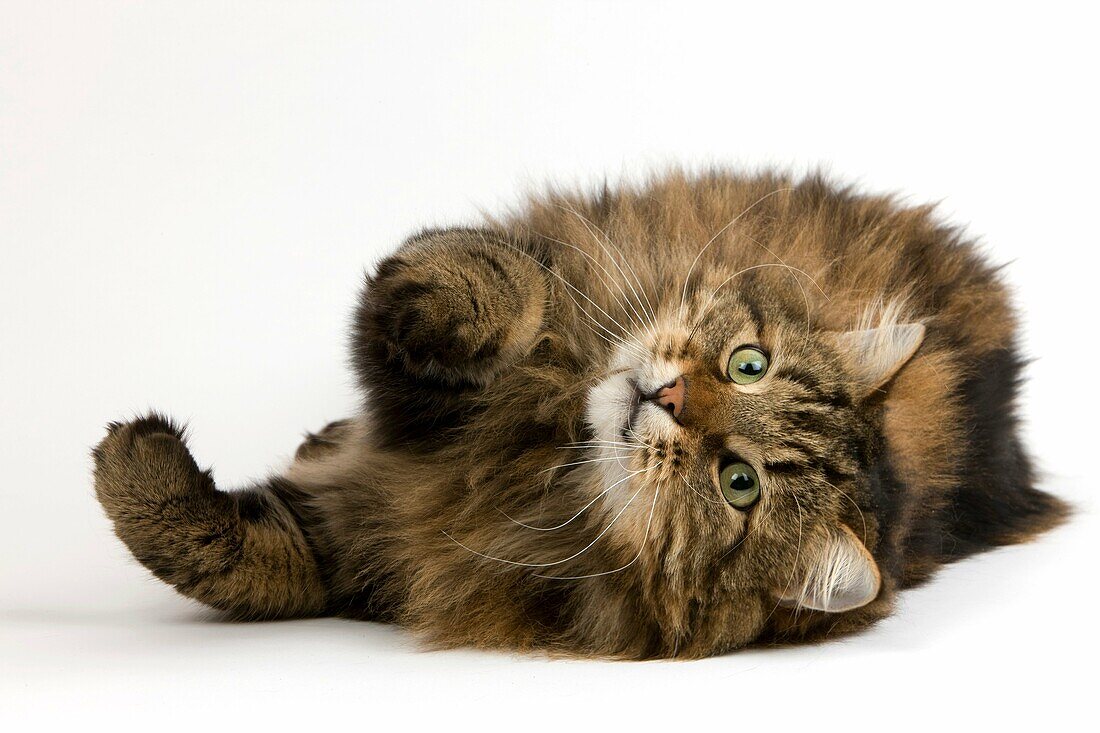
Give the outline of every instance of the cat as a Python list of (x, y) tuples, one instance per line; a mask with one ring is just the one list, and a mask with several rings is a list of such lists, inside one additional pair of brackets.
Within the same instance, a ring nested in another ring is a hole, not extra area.
[(357, 415), (308, 436), (285, 473), (236, 491), (222, 491), (190, 455), (182, 427), (159, 413), (112, 425), (93, 453), (95, 490), (119, 537), (150, 571), (185, 595), (243, 620), (337, 615), (401, 624), (430, 645), (479, 647), (622, 659), (699, 658), (757, 644), (815, 640), (864, 628), (890, 612), (899, 591), (925, 581), (939, 566), (992, 547), (1028, 539), (1065, 519), (1068, 505), (1038, 488), (1016, 424), (1015, 392), (1031, 357), (1018, 340), (1016, 318), (1001, 276), (960, 230), (938, 221), (931, 207), (905, 207), (893, 197), (868, 195), (820, 176), (676, 171), (588, 194), (550, 190), (512, 212), (470, 228), (432, 229), (413, 236), (369, 275), (353, 318), (350, 353), (365, 402)]

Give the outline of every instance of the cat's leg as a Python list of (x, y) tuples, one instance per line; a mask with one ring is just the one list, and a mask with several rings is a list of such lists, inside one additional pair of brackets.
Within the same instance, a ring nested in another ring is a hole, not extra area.
[(471, 393), (490, 385), (499, 374), (531, 351), (541, 334), (549, 289), (539, 261), (532, 255), (492, 233), (478, 230), (452, 230), (425, 234), (406, 243), (397, 253), (383, 261), (368, 281), (355, 316), (353, 354), (361, 384), (368, 390), (376, 422), (376, 436), (405, 445), (460, 423)]
[(169, 420), (153, 415), (127, 424), (112, 424), (102, 442), (94, 449), (96, 494), (120, 537), (138, 559), (158, 577), (190, 597), (241, 618), (257, 619), (317, 615), (325, 608), (325, 596), (317, 564), (286, 497), (294, 494), (294, 486), (284, 486), (281, 478), (246, 490), (230, 492), (216, 490), (210, 473), (199, 469), (186, 446), (182, 431)]

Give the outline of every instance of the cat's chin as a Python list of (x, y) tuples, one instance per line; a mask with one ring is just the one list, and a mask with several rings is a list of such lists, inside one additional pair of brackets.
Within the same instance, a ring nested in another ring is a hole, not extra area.
[(667, 443), (676, 441), (678, 431), (682, 429), (677, 421), (665, 410), (650, 402), (640, 400), (630, 415), (622, 430), (624, 436), (619, 439), (650, 446), (656, 443)]

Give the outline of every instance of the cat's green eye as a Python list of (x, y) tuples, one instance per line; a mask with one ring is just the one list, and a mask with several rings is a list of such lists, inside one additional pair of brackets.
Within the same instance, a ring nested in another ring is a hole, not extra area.
[(722, 493), (727, 502), (736, 508), (744, 510), (749, 508), (756, 503), (760, 496), (760, 484), (758, 475), (752, 467), (743, 462), (731, 462), (722, 467), (719, 474), (719, 482)]
[(760, 349), (750, 346), (742, 346), (733, 352), (729, 360), (727, 368), (728, 377), (736, 384), (747, 385), (758, 381), (766, 374), (769, 363), (768, 358)]

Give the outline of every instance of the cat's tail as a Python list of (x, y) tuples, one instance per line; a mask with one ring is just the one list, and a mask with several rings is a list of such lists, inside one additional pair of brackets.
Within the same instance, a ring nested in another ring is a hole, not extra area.
[(182, 594), (241, 618), (256, 619), (319, 615), (325, 607), (325, 594), (315, 558), (290, 507), (281, 497), (279, 478), (246, 490), (227, 492), (216, 489), (209, 471), (200, 470), (186, 447), (184, 432), (169, 419), (154, 414), (126, 424), (112, 423), (104, 440), (93, 450), (96, 493), (118, 535), (142, 564)]

